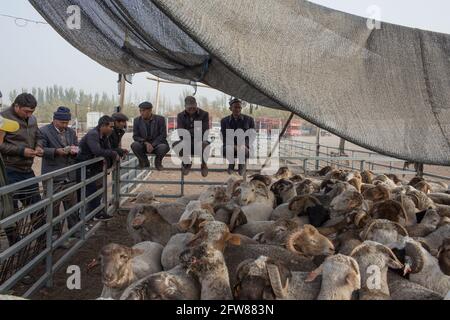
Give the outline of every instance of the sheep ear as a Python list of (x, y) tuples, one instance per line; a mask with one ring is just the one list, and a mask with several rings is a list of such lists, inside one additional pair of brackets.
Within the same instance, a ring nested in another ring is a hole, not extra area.
[(226, 240), (228, 243), (233, 245), (238, 246), (241, 244), (241, 240), (239, 236), (231, 233), (227, 235), (227, 239)]
[(322, 274), (323, 266), (322, 264), (321, 266), (320, 266), (314, 270), (310, 272), (305, 280), (305, 282), (313, 282), (317, 277), (318, 276)]
[(350, 285), (352, 288), (359, 289), (361, 288), (360, 277), (356, 274), (352, 272), (350, 272), (346, 277), (346, 283)]
[(178, 228), (182, 231), (186, 231), (190, 228), (192, 223), (192, 219), (185, 219), (187, 220), (183, 220), (177, 223)]

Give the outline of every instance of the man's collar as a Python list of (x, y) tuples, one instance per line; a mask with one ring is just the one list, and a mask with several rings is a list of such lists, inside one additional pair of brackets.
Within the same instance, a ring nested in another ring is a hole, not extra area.
[(233, 116), (235, 115), (231, 114), (230, 118), (236, 120), (243, 120), (244, 118), (242, 114), (240, 114), (237, 118)]
[[(199, 109), (198, 107), (196, 111), (192, 116), (197, 115), (199, 115), (200, 110)], [(186, 116), (191, 117), (191, 115), (185, 110), (184, 112)]]
[(56, 127), (57, 126), (52, 123), (53, 127), (55, 128), (58, 133), (63, 133), (67, 130), (62, 131)]

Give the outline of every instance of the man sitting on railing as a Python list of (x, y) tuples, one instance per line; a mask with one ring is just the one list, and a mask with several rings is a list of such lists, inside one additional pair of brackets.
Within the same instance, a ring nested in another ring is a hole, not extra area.
[[(68, 127), (71, 119), (70, 109), (66, 107), (60, 106), (54, 114), (52, 123), (41, 128), (40, 127), (42, 143), (44, 154), (42, 162), (41, 173), (46, 174), (75, 164), (78, 151), (78, 139), (75, 130)], [(75, 185), (76, 183), (76, 174), (73, 172), (56, 176), (53, 180), (54, 185), (53, 190), (55, 194)], [(62, 199), (54, 203), (53, 212), (54, 217), (59, 216), (61, 204), (62, 201), (65, 211), (76, 205), (77, 201), (77, 195), (74, 191)], [(77, 213), (73, 213), (67, 219), (69, 229), (76, 225), (79, 221), (79, 217)], [(55, 237), (61, 236), (62, 231), (62, 224), (55, 226)]]
[(155, 166), (158, 171), (163, 170), (162, 162), (163, 158), (170, 150), (167, 140), (167, 134), (166, 123), (164, 117), (152, 113), (153, 105), (149, 102), (142, 102), (139, 106), (141, 116), (134, 119), (133, 130), (133, 139), (134, 141), (131, 147), (134, 153), (139, 160), (139, 164), (141, 168), (151, 167), (147, 156), (150, 154), (156, 154), (155, 162)]
[[(180, 141), (176, 141), (173, 145), (174, 149), (178, 144), (182, 143), (183, 146), (178, 155), (183, 158), (183, 151), (190, 149), (190, 156), (194, 155), (196, 150), (195, 142), (201, 143), (198, 147), (202, 161), (201, 168), (201, 173), (204, 178), (208, 175), (207, 158), (204, 152), (209, 144), (207, 135), (205, 136), (206, 131), (209, 130), (209, 113), (201, 109), (197, 106), (197, 102), (195, 98), (191, 96), (185, 97), (185, 110), (177, 115), (177, 130), (183, 129), (188, 131), (190, 136), (189, 140), (181, 134), (180, 135)], [(182, 163), (183, 169), (183, 175), (187, 175), (192, 166), (192, 158), (189, 163)], [(199, 132), (195, 132), (196, 130), (195, 124), (198, 123)], [(182, 142), (186, 139), (186, 144)], [(196, 141), (195, 139), (196, 135), (198, 136)]]
[[(112, 167), (115, 161), (119, 161), (120, 158), (117, 152), (111, 149), (110, 143), (108, 138), (112, 132), (114, 127), (114, 120), (109, 116), (104, 116), (99, 119), (97, 127), (89, 131), (81, 140), (79, 144), (80, 149), (77, 158), (77, 162), (82, 162), (99, 157), (104, 157), (108, 168)], [(103, 187), (103, 180), (101, 177), (99, 180), (89, 183), (86, 187), (86, 198), (95, 193), (95, 192)], [(92, 177), (102, 172), (104, 167), (102, 163), (100, 162), (87, 167), (86, 178)], [(99, 195), (87, 204), (86, 216), (87, 215), (100, 206), (102, 195)], [(109, 220), (113, 218), (103, 209), (95, 216), (94, 220)], [(80, 176), (78, 181), (81, 181)]]
[[(27, 93), (23, 93), (17, 96), (10, 108), (0, 113), (2, 117), (15, 121), (19, 124), (19, 130), (13, 133), (8, 132), (4, 135), (3, 142), (0, 146), (0, 154), (2, 155), (5, 165), (8, 184), (12, 184), (36, 177), (35, 176), (32, 167), (35, 156), (42, 157), (44, 152), (40, 140), (40, 133), (38, 128), (37, 121), (33, 114), (37, 106), (37, 101), (33, 95)], [(17, 209), (19, 200), (24, 207), (41, 201), (39, 186), (37, 183), (16, 191), (13, 196), (15, 209)], [(40, 227), (45, 221), (42, 212), (31, 215), (33, 227)]]
[[(250, 153), (250, 146), (253, 142), (256, 134), (245, 136), (245, 143), (239, 143), (236, 133), (237, 130), (241, 129), (245, 134), (248, 130), (255, 129), (255, 123), (253, 118), (247, 115), (241, 114), (242, 108), (240, 99), (232, 98), (229, 103), (232, 114), (226, 117), (221, 120), (221, 132), (223, 143), (223, 153), (229, 163), (227, 173), (231, 174), (235, 167), (235, 158), (239, 157), (238, 173), (242, 176), (246, 169), (246, 161), (249, 157)], [(228, 138), (227, 135), (231, 135)]]

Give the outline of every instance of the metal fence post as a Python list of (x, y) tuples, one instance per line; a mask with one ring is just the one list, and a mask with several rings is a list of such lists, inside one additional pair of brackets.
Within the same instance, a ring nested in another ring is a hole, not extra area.
[(84, 166), (80, 168), (81, 172), (80, 177), (81, 175), (81, 181), (83, 184), (80, 190), (80, 200), (83, 204), (81, 207), (80, 216), (80, 220), (83, 221), (83, 225), (81, 226), (80, 235), (80, 239), (85, 240), (86, 234), (86, 227), (85, 229), (86, 221), (86, 213), (87, 209), (86, 196), (86, 175), (87, 177), (86, 171), (86, 167), (84, 164)]
[(53, 178), (50, 179), (43, 182), (45, 189), (45, 198), (50, 198), (50, 203), (46, 209), (46, 223), (49, 224), (46, 234), (46, 248), (50, 250), (46, 257), (46, 272), (49, 276), (45, 286), (49, 288), (53, 286), (53, 281), (52, 276), (53, 278), (52, 269), (53, 262), (52, 255), (52, 249), (53, 227), (53, 205), (54, 207), (53, 195), (54, 191)]
[(364, 171), (365, 161), (366, 160), (361, 160), (360, 166), (360, 170), (361, 172)]
[(119, 209), (120, 205), (120, 174), (121, 162), (117, 162), (116, 165), (116, 166), (113, 171), (113, 185), (114, 203), (114, 207), (116, 211)]
[(106, 214), (108, 214), (108, 206), (109, 208), (108, 201), (108, 169), (106, 164), (105, 164), (103, 172), (104, 172), (104, 175), (102, 179), (103, 181), (102, 185), (103, 193), (103, 199), (105, 208), (104, 209)]

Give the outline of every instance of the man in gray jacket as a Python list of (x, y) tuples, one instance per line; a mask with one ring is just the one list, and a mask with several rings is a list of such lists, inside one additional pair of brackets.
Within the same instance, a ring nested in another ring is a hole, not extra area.
[(133, 138), (134, 142), (131, 147), (135, 155), (138, 157), (140, 166), (142, 168), (151, 166), (148, 159), (148, 154), (156, 154), (155, 163), (156, 170), (163, 170), (162, 161), (165, 155), (169, 152), (170, 148), (167, 141), (167, 136), (166, 123), (164, 117), (152, 113), (153, 105), (149, 102), (142, 102), (139, 106), (141, 116), (134, 119), (133, 130)]
[[(44, 148), (44, 153), (41, 171), (43, 175), (75, 164), (76, 156), (78, 152), (78, 141), (75, 130), (68, 127), (71, 117), (70, 109), (61, 105), (54, 114), (52, 123), (41, 128), (40, 127), (43, 150)], [(54, 179), (54, 194), (76, 185), (76, 174), (73, 172), (56, 176)], [(58, 216), (60, 212), (61, 202), (63, 203), (65, 211), (77, 204), (77, 194), (74, 192), (69, 194), (60, 201), (55, 202), (53, 210), (54, 217)], [(74, 213), (67, 218), (68, 222), (68, 227), (71, 228), (79, 221), (78, 213)], [(61, 235), (62, 229), (62, 225), (58, 225), (56, 229), (57, 235)]]

